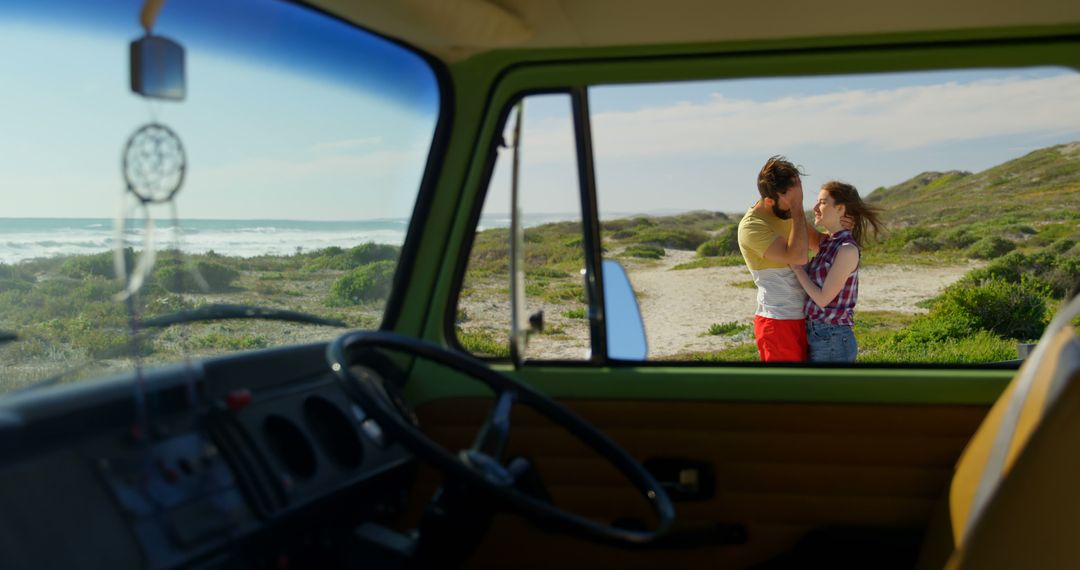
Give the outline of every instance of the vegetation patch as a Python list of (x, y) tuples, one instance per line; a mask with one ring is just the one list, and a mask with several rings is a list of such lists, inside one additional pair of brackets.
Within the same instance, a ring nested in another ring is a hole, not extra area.
[(475, 329), (469, 330), (457, 328), (457, 338), (459, 343), (467, 352), (479, 356), (498, 358), (508, 358), (510, 354), (508, 342), (504, 340), (502, 341), (496, 340), (495, 332), (487, 329)]
[(701, 230), (674, 228), (650, 228), (637, 234), (634, 239), (637, 243), (663, 247), (672, 249), (694, 251), (703, 243), (709, 240), (709, 235)]
[(572, 309), (562, 312), (562, 316), (569, 319), (587, 319), (588, 317), (587, 310), (582, 307)]
[(302, 266), (304, 271), (331, 270), (348, 271), (379, 261), (396, 261), (400, 253), (400, 247), (391, 245), (368, 242), (348, 249), (333, 247), (318, 250), (302, 255), (305, 259)]
[(665, 249), (662, 247), (646, 244), (635, 244), (627, 247), (623, 252), (624, 256), (648, 259), (659, 259), (665, 256)]
[(1016, 245), (1014, 242), (998, 236), (989, 236), (980, 239), (968, 247), (966, 251), (969, 257), (976, 259), (995, 259), (1015, 249)]
[(742, 256), (733, 256), (710, 257), (698, 258), (686, 263), (678, 264), (672, 267), (671, 270), (684, 270), (713, 267), (722, 267), (741, 266), (745, 263)]
[(220, 292), (230, 290), (234, 281), (240, 276), (240, 272), (217, 261), (198, 261), (193, 264), (182, 264), (174, 258), (165, 258), (153, 274), (154, 280), (158, 286), (169, 292), (202, 291), (204, 284), (208, 292)]
[(703, 243), (697, 248), (696, 252), (699, 257), (713, 257), (725, 255), (736, 255), (741, 253), (738, 244), (738, 230), (737, 225), (729, 225), (719, 231), (718, 236)]
[(328, 304), (332, 306), (354, 305), (381, 299), (386, 299), (389, 295), (397, 262), (386, 260), (373, 262), (355, 269), (335, 281), (331, 288)]
[(745, 342), (726, 349), (715, 351), (689, 352), (677, 354), (667, 359), (669, 360), (703, 362), (701, 363), (718, 362), (725, 362), (748, 363), (759, 362), (760, 358), (757, 346), (754, 342)]
[(713, 323), (707, 331), (709, 335), (720, 336), (731, 336), (751, 330), (752, 326), (748, 324), (741, 323), (734, 321), (729, 322), (719, 323)]
[(264, 336), (260, 335), (238, 334), (231, 334), (224, 332), (212, 332), (197, 337), (192, 340), (192, 344), (197, 348), (218, 350), (222, 349), (231, 350), (252, 350), (266, 348), (269, 344), (268, 339)]
[(992, 262), (984, 268), (972, 271), (962, 279), (962, 284), (977, 285), (983, 282), (996, 279), (1019, 285), (1024, 280), (1041, 283), (1049, 288), (1049, 293), (1055, 298), (1070, 298), (1080, 291), (1080, 259), (1054, 253), (1050, 251), (1042, 251), (1029, 254), (1013, 252)]

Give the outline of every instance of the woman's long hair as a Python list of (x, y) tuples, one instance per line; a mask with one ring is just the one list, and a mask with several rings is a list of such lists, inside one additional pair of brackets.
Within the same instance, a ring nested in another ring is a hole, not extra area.
[(854, 186), (834, 180), (824, 184), (821, 188), (827, 191), (837, 205), (843, 204), (845, 208), (845, 214), (851, 216), (854, 220), (854, 225), (851, 231), (855, 242), (861, 247), (867, 234), (868, 229), (872, 226), (875, 238), (883, 231), (884, 225), (880, 218), (881, 210), (867, 204), (862, 200)]

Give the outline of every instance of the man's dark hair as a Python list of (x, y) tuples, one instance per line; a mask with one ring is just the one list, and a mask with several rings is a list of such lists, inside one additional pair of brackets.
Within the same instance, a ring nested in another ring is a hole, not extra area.
[(774, 202), (772, 208), (775, 215), (782, 219), (790, 218), (790, 213), (779, 209), (778, 200), (780, 195), (786, 193), (789, 188), (794, 185), (801, 175), (806, 175), (799, 168), (781, 155), (776, 155), (769, 158), (759, 173), (757, 180), (758, 189), (762, 198), (771, 198)]

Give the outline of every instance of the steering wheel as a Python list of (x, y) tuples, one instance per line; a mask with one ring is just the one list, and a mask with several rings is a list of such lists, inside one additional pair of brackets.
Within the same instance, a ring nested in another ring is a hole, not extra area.
[[(337, 338), (327, 347), (327, 357), (338, 383), (384, 430), (416, 455), (452, 478), (489, 495), (519, 514), (540, 524), (551, 526), (571, 535), (607, 542), (626, 544), (645, 544), (665, 534), (673, 525), (675, 514), (671, 499), (644, 467), (615, 442), (570, 410), (525, 384), (493, 370), (485, 363), (461, 352), (453, 351), (432, 343), (389, 332), (351, 332)], [(636, 530), (603, 524), (565, 510), (518, 490), (514, 485), (514, 476), (501, 460), (509, 435), (511, 409), (514, 403), (524, 404), (566, 430), (606, 459), (628, 479), (653, 509), (660, 523), (653, 530)], [(470, 449), (455, 454), (433, 440), (406, 418), (390, 399), (379, 378), (361, 368), (353, 371), (357, 353), (370, 348), (389, 349), (444, 365), (488, 386), (496, 395), (496, 402)]]

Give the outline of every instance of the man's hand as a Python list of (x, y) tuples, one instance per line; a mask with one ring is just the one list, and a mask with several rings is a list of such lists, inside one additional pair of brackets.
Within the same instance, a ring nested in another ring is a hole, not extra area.
[(854, 217), (846, 213), (841, 219), (841, 224), (842, 228), (850, 231), (854, 228), (855, 222)]
[(788, 189), (785, 194), (787, 198), (789, 207), (792, 212), (798, 211), (803, 213), (803, 190), (800, 178), (797, 178), (795, 183), (790, 187)]

